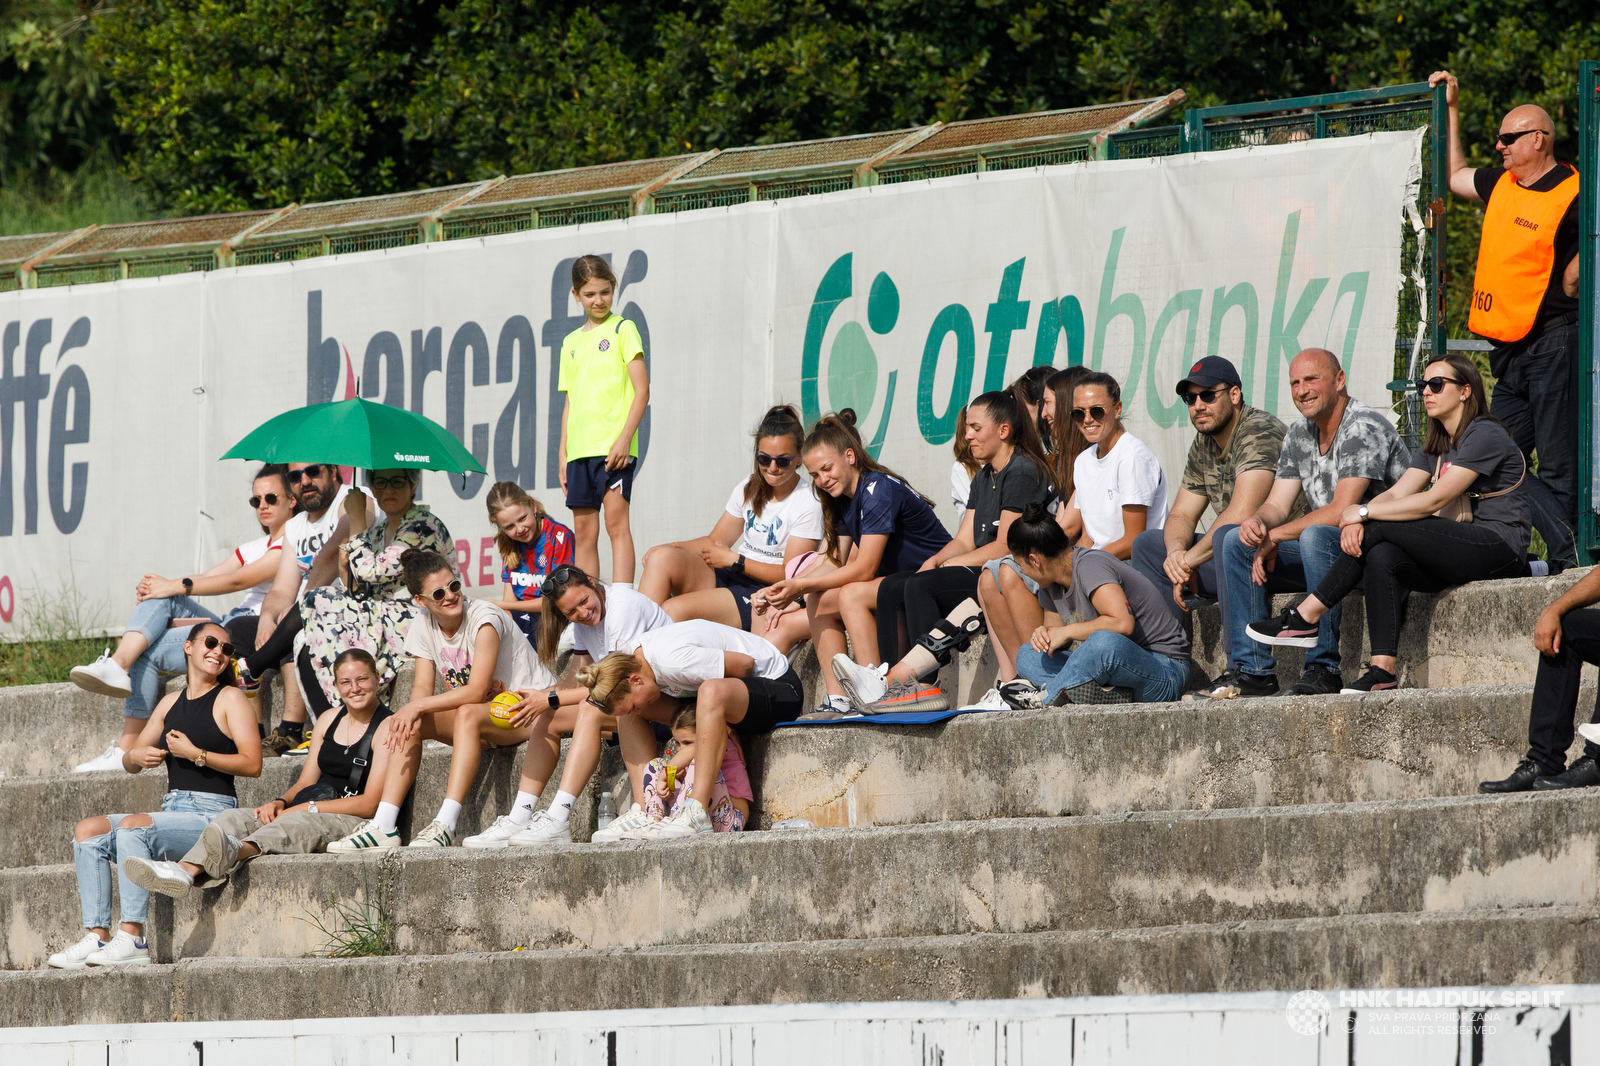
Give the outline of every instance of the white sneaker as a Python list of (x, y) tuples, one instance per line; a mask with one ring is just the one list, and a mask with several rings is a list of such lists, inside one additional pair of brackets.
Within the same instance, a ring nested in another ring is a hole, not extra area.
[(114, 742), (101, 755), (75, 766), (73, 771), (78, 773), (97, 772), (123, 769), (122, 758), (124, 753)]
[(971, 709), (982, 710), (1009, 710), (1010, 706), (1001, 695), (998, 688), (991, 688), (975, 703), (971, 705)]
[(345, 837), (331, 842), (327, 846), (326, 851), (334, 854), (351, 853), (368, 850), (385, 850), (400, 847), (400, 836), (397, 829), (384, 830), (378, 827), (374, 821), (369, 820)]
[(151, 963), (147, 941), (142, 937), (136, 938), (128, 932), (119, 930), (107, 945), (87, 956), (86, 965), (93, 967), (103, 967), (133, 965), (147, 965)]
[(880, 666), (860, 666), (844, 653), (838, 653), (831, 659), (831, 669), (836, 679), (843, 688), (852, 705), (862, 711), (883, 698), (887, 690), (887, 664)]
[(145, 859), (136, 855), (122, 860), (120, 867), (133, 884), (148, 891), (162, 894), (175, 898), (185, 898), (194, 886), (193, 877), (176, 862)]
[(454, 832), (448, 828), (440, 821), (434, 820), (422, 831), (414, 836), (407, 846), (411, 848), (440, 848), (453, 846), (455, 841)]
[(93, 693), (125, 699), (132, 695), (131, 682), (128, 673), (112, 660), (111, 653), (107, 649), (93, 664), (71, 668), (70, 679), (81, 688)]
[(625, 838), (628, 833), (639, 828), (650, 821), (638, 803), (634, 803), (629, 811), (614, 820), (606, 827), (599, 830), (591, 836), (591, 843), (608, 844), (617, 842)]
[(657, 839), (661, 834), (662, 828), (665, 824), (665, 820), (654, 819), (643, 814), (640, 823), (623, 833), (620, 839), (632, 841), (641, 841)]
[(1577, 726), (1578, 733), (1589, 741), (1595, 743), (1600, 744), (1600, 724), (1589, 723), (1585, 723)]
[(51, 968), (70, 969), (85, 968), (87, 958), (106, 946), (95, 933), (89, 932), (75, 945), (49, 956), (47, 966)]
[(658, 823), (657, 836), (671, 838), (686, 837), (715, 831), (700, 801), (690, 798), (676, 814)]
[(524, 827), (507, 816), (499, 816), (493, 825), (483, 832), (463, 839), (462, 846), (471, 849), (494, 849), (505, 848)]
[(527, 826), (510, 839), (510, 844), (514, 846), (531, 846), (571, 842), (571, 833), (570, 822), (558, 824), (545, 809), (535, 812)]

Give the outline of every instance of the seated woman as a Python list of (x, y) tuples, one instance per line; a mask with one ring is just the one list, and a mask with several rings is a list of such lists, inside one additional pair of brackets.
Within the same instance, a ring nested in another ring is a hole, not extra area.
[[(692, 794), (695, 769), (696, 715), (695, 704), (682, 707), (673, 719), (672, 735), (679, 748), (671, 759), (655, 759), (645, 768), (643, 813), (651, 821), (664, 821), (678, 814)], [(714, 787), (708, 813), (714, 832), (739, 832), (747, 823), (754, 796), (736, 733), (727, 737), (718, 782)], [(648, 839), (655, 831), (642, 825), (624, 835), (623, 839)]]
[[(670, 698), (621, 720), (586, 701), (588, 689), (574, 680), (547, 691), (524, 691), (511, 725), (531, 729), (517, 794), (509, 814), (500, 816), (486, 831), (463, 840), (464, 847), (487, 849), (571, 842), (570, 815), (572, 804), (598, 768), (603, 730), (615, 733), (636, 796), (643, 796), (643, 769), (657, 753), (657, 740), (649, 722), (670, 723), (678, 702)], [(579, 671), (599, 657), (636, 647), (643, 634), (673, 624), (659, 605), (633, 589), (615, 585), (607, 589), (573, 565), (555, 569), (543, 583), (542, 597), (552, 608), (541, 629), (541, 658), (554, 663), (560, 638), (570, 621), (574, 634), (573, 671)], [(561, 736), (572, 736), (558, 792), (546, 810), (534, 811), (559, 759)], [(594, 838), (594, 842), (609, 842), (643, 821), (639, 803)]]
[(1074, 492), (1058, 517), (1069, 536), (1080, 546), (1101, 549), (1125, 561), (1130, 556), (1133, 542), (1143, 530), (1162, 528), (1169, 505), (1168, 488), (1158, 460), (1144, 443), (1126, 432), (1121, 422), (1120, 386), (1111, 375), (1093, 371), (1081, 377), (1074, 389), (1070, 418), (1080, 427), (1087, 445), (1074, 460)]
[(589, 689), (588, 700), (622, 721), (657, 703), (665, 696), (696, 700), (694, 780), (686, 800), (671, 817), (659, 821), (647, 819), (629, 833), (629, 839), (671, 838), (714, 831), (708, 812), (724, 760), (730, 725), (745, 738), (770, 731), (777, 724), (797, 719), (803, 708), (803, 686), (786, 658), (769, 643), (746, 632), (701, 619), (676, 624), (645, 634), (632, 653), (614, 653), (580, 671), (577, 679)]
[(306, 590), (299, 600), (303, 624), (297, 657), (301, 682), (312, 711), (318, 715), (331, 708), (337, 698), (332, 666), (340, 653), (356, 647), (370, 652), (377, 664), (381, 691), (392, 686), (400, 657), (405, 653), (407, 631), (420, 611), (403, 579), (402, 557), (411, 550), (454, 555), (453, 541), (443, 522), (414, 499), (421, 472), (415, 469), (368, 470), (368, 481), (381, 513), (372, 521), (366, 495), (352, 490), (344, 495), (344, 507), (349, 518), (349, 538), (340, 547), (341, 582)]
[[(411, 700), (391, 717), (383, 743), (390, 753), (380, 800), (372, 819), (326, 847), (336, 853), (398, 847), (397, 816), (420, 766), (423, 741), (434, 739), (453, 746), (446, 796), (435, 819), (409, 842), (412, 847), (451, 847), (458, 816), (477, 773), (484, 746), (516, 746), (529, 738), (528, 726), (502, 727), (491, 719), (489, 703), (497, 694), (519, 690), (551, 690), (556, 680), (537, 658), (507, 613), (491, 602), (464, 597), (450, 560), (433, 551), (409, 549), (400, 556), (403, 582), (424, 611), (412, 621), (405, 640), (404, 652), (414, 657), (415, 669)], [(448, 690), (433, 696), (436, 672), (442, 675)]]
[[(846, 650), (846, 634), (859, 662), (879, 662), (876, 617), (878, 585), (887, 575), (916, 570), (952, 541), (927, 500), (894, 473), (873, 460), (847, 419), (826, 416), (813, 427), (800, 452), (817, 488), (825, 495), (823, 514), (827, 560), (819, 560), (800, 573), (774, 583), (756, 595), (768, 609), (780, 610), (803, 596), (811, 634), (819, 661), (828, 662)], [(851, 704), (835, 677), (826, 669), (822, 676), (829, 696), (821, 711), (847, 711)]]
[[(136, 590), (136, 607), (115, 652), (107, 652), (91, 665), (73, 667), (71, 680), (86, 691), (125, 699), (122, 735), (100, 755), (74, 767), (76, 773), (121, 769), (124, 754), (131, 750), (161, 695), (161, 674), (176, 674), (187, 668), (184, 647), (188, 630), (198, 621), (211, 620), (224, 625), (241, 654), (253, 647), (256, 616), (276, 573), (283, 543), (283, 526), (296, 511), (282, 464), (267, 464), (256, 473), (249, 502), (264, 535), (240, 546), (224, 561), (202, 574), (172, 580), (153, 573), (142, 578)], [(221, 618), (191, 597), (224, 595), (247, 589), (241, 602)]]
[(496, 528), (496, 546), (502, 558), (502, 595), (496, 604), (508, 613), (533, 647), (537, 649), (544, 606), (540, 590), (548, 574), (560, 567), (572, 564), (574, 556), (574, 535), (571, 529), (550, 518), (540, 502), (529, 495), (515, 481), (500, 481), (492, 486), (486, 498), (490, 521)]
[[(1016, 657), (1018, 675), (1043, 690), (1041, 700), (1045, 706), (1116, 702), (1166, 702), (1180, 699), (1190, 675), (1190, 640), (1165, 604), (1163, 593), (1124, 561), (1103, 550), (1073, 546), (1058, 524), (1041, 506), (1030, 505), (1008, 531), (1008, 546), (1026, 575), (1041, 587), (1037, 597), (1043, 609), (1043, 622)], [(1068, 625), (1064, 620), (1072, 615), (1080, 620)]]
[(328, 723), (314, 732), (310, 755), (296, 782), (281, 796), (251, 811), (234, 808), (222, 811), (203, 831), (198, 841), (178, 862), (130, 856), (121, 867), (131, 881), (143, 889), (181, 898), (198, 885), (218, 888), (244, 863), (262, 854), (306, 854), (321, 851), (332, 841), (351, 833), (376, 813), (391, 752), (379, 741), (391, 710), (379, 701), (377, 664), (368, 652), (356, 648), (340, 655), (335, 664), (336, 686), (343, 704)]
[[(953, 436), (952, 451), (954, 458), (951, 468), (951, 498), (954, 511), (955, 528), (959, 529), (968, 506), (971, 484), (981, 465), (972, 455), (970, 443), (965, 433), (959, 432)], [(963, 406), (957, 416), (957, 425), (965, 427), (967, 421), (967, 407)]]
[[(187, 671), (185, 690), (165, 696), (147, 720), (135, 744), (123, 757), (123, 769), (132, 774), (166, 763), (167, 788), (160, 813), (115, 814), (85, 819), (75, 827), (74, 857), (86, 936), (48, 959), (50, 968), (139, 965), (151, 962), (143, 934), (150, 894), (129, 879), (129, 863), (135, 859), (170, 859), (186, 854), (217, 814), (237, 806), (234, 777), (259, 777), (262, 763), (255, 708), (233, 684), (230, 656), (233, 650), (226, 631), (217, 623), (203, 622), (191, 628), (183, 645)], [(110, 932), (113, 868), (117, 869), (121, 924), (114, 938)]]
[[(1341, 555), (1314, 591), (1276, 618), (1247, 625), (1246, 635), (1260, 643), (1314, 648), (1321, 616), (1357, 586), (1364, 588), (1371, 656), (1369, 669), (1340, 692), (1357, 693), (1396, 688), (1398, 637), (1407, 590), (1433, 593), (1471, 581), (1523, 576), (1532, 526), (1524, 457), (1505, 428), (1489, 414), (1487, 398), (1478, 369), (1464, 356), (1450, 355), (1429, 363), (1419, 387), (1427, 414), (1426, 440), (1399, 481), (1367, 504), (1348, 507), (1341, 517)], [(1453, 512), (1468, 516), (1452, 521)]]
[(755, 432), (754, 471), (735, 486), (723, 512), (709, 535), (695, 540), (659, 545), (646, 552), (639, 590), (661, 605), (674, 621), (707, 619), (762, 635), (786, 653), (810, 634), (807, 619), (798, 611), (783, 616), (769, 632), (764, 625), (752, 628), (752, 595), (783, 578), (786, 561), (817, 548), (823, 533), (822, 505), (813, 487), (799, 476), (800, 448), (805, 435), (798, 413), (789, 405), (770, 407)]

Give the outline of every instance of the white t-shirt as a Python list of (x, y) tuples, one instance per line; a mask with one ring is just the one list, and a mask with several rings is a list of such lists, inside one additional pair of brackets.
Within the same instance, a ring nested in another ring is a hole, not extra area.
[(1145, 444), (1125, 430), (1103, 460), (1093, 444), (1080, 452), (1074, 463), (1075, 495), (1085, 528), (1095, 547), (1101, 548), (1118, 540), (1125, 534), (1121, 507), (1142, 505), (1148, 508), (1146, 530), (1163, 528), (1169, 504), (1167, 485), (1158, 460)]
[(639, 646), (640, 638), (647, 632), (673, 625), (671, 617), (655, 602), (635, 590), (611, 586), (606, 588), (604, 611), (600, 624), (595, 626), (573, 624), (574, 650), (597, 661), (610, 653), (620, 651), (630, 653)]
[(960, 461), (956, 460), (952, 463), (951, 474), (951, 496), (955, 512), (955, 529), (959, 529), (967, 508), (973, 476)]
[[(332, 535), (339, 520), (344, 515), (344, 502), (351, 486), (342, 485), (328, 508), (314, 524), (304, 511), (292, 516), (285, 525), (283, 538), (286, 549), (294, 552), (299, 566), (301, 578), (300, 593), (305, 591), (307, 576), (317, 553)], [(360, 490), (367, 494), (369, 520), (378, 515), (376, 499), (364, 488)]]
[[(281, 536), (275, 540), (267, 534), (236, 548), (235, 555), (242, 567), (246, 566), (260, 559), (270, 551), (281, 550), (285, 539)], [(251, 614), (259, 614), (261, 605), (272, 586), (273, 580), (270, 576), (267, 580), (247, 590), (237, 609), (241, 609)]]
[(742, 520), (744, 529), (741, 540), (735, 547), (740, 555), (757, 562), (781, 565), (785, 559), (786, 542), (790, 536), (819, 541), (823, 538), (823, 524), (821, 504), (812, 485), (803, 479), (783, 501), (769, 500), (758, 516), (745, 502), (745, 488), (751, 478), (747, 477), (736, 485), (725, 508), (726, 513)]
[(703, 682), (724, 677), (723, 651), (750, 655), (755, 660), (755, 676), (775, 680), (783, 677), (790, 668), (789, 660), (766, 640), (741, 630), (706, 620), (694, 620), (670, 625), (644, 635), (637, 646), (643, 649), (644, 657), (656, 675), (657, 684), (664, 693), (682, 698), (692, 697)]
[(404, 650), (407, 655), (431, 660), (450, 688), (461, 687), (469, 682), (478, 631), (485, 625), (493, 626), (500, 638), (498, 656), (486, 700), (501, 692), (519, 689), (547, 689), (555, 686), (556, 679), (538, 659), (526, 638), (504, 610), (491, 602), (466, 598), (466, 615), (453, 637), (445, 637), (432, 615), (424, 609), (412, 622), (406, 636)]

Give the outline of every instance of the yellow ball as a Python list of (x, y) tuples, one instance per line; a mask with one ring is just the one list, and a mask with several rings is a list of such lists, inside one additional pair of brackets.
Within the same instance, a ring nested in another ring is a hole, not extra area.
[(491, 701), (491, 720), (498, 726), (505, 728), (512, 728), (510, 720), (514, 714), (513, 709), (522, 702), (522, 697), (514, 692), (502, 692), (494, 697)]

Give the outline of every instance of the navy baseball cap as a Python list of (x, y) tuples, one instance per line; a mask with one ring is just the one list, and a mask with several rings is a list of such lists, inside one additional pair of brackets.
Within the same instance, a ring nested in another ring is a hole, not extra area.
[(1187, 377), (1177, 383), (1175, 392), (1181, 396), (1185, 394), (1187, 387), (1191, 385), (1207, 388), (1223, 385), (1242, 387), (1240, 376), (1232, 363), (1221, 356), (1206, 356), (1195, 363), (1191, 368)]

